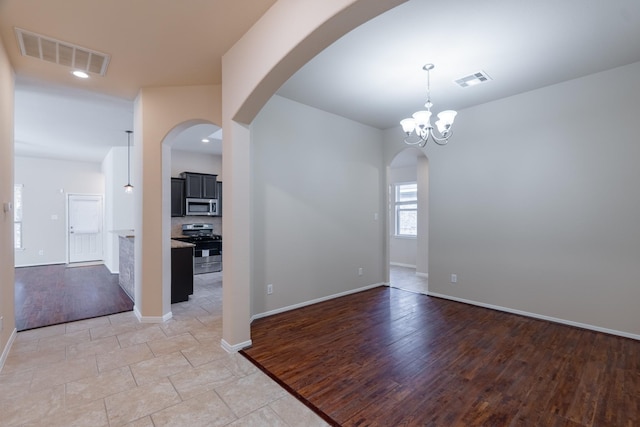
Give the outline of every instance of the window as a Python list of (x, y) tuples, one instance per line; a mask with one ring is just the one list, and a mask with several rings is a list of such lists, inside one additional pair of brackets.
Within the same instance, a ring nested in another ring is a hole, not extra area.
[(22, 222), (23, 200), (23, 185), (17, 183), (14, 187), (14, 249), (23, 249), (23, 238)]
[(395, 235), (403, 237), (417, 237), (417, 182), (411, 182), (409, 183), (401, 183), (395, 184)]

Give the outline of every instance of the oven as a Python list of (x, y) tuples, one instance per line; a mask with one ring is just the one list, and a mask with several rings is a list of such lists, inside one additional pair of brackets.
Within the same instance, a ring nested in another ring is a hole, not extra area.
[(222, 270), (222, 242), (220, 238), (211, 237), (198, 240), (193, 240), (190, 242), (195, 244), (194, 251), (194, 274), (200, 274), (214, 272), (218, 272)]
[(218, 272), (222, 270), (222, 239), (220, 235), (213, 234), (213, 224), (184, 224), (182, 228), (183, 237), (174, 237), (174, 239), (194, 244), (194, 274), (201, 274), (214, 272)]

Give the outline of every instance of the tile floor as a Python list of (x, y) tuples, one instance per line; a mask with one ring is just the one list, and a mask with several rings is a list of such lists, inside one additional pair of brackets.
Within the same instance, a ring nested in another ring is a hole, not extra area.
[(173, 426), (327, 426), (325, 422), (240, 355), (226, 353), (220, 346), (222, 326), (222, 298), (221, 273), (196, 276), (193, 295), (190, 301), (172, 305), (173, 319), (163, 324), (140, 324), (131, 312), (26, 331), (18, 333), (4, 367), (0, 373), (0, 426), (82, 426), (130, 426), (134, 427)]
[(413, 292), (426, 294), (428, 290), (428, 279), (425, 277), (420, 275), (416, 275), (416, 269), (414, 268), (391, 265), (390, 268), (390, 286)]

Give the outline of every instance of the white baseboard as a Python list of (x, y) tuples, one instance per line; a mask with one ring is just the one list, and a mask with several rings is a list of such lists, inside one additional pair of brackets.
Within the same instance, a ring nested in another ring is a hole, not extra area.
[(1, 373), (13, 343), (17, 335), (17, 329), (14, 328), (1, 355), (0, 356), (0, 373)]
[(52, 265), (56, 265), (67, 264), (66, 261), (61, 261), (57, 262), (39, 263), (31, 264), (27, 264), (15, 265), (15, 268), (28, 267), (45, 266)]
[(382, 286), (386, 286), (389, 284), (383, 283), (377, 283), (371, 285), (335, 294), (330, 295), (312, 300), (284, 307), (266, 312), (253, 315), (250, 320), (251, 322), (257, 319), (292, 310), (310, 305), (344, 296), (360, 292)]
[(393, 262), (390, 262), (390, 265), (394, 266), (410, 268), (416, 268), (416, 265)]
[(162, 316), (142, 316), (137, 306), (134, 306), (133, 311), (135, 315), (140, 323), (162, 323), (167, 321), (172, 318), (172, 311)]
[(233, 345), (232, 345), (228, 343), (223, 339), (221, 339), (221, 347), (228, 353), (235, 353), (243, 349), (251, 346), (252, 345), (252, 341), (250, 340), (240, 343)]
[(415, 272), (416, 276), (426, 278), (424, 279), (428, 279), (428, 273)]
[(594, 325), (586, 324), (539, 314), (490, 304), (483, 303), (475, 301), (432, 292), (428, 292), (427, 295), (454, 301), (496, 310), (524, 316), (552, 322), (605, 333), (632, 339), (636, 340), (640, 340), (640, 335), (599, 327)]

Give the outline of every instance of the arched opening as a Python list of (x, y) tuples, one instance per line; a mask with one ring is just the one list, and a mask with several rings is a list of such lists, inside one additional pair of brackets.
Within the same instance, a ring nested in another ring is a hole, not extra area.
[[(209, 239), (218, 239), (222, 232), (221, 200), (222, 152), (222, 128), (208, 121), (202, 120), (189, 120), (175, 126), (162, 141), (163, 229), (167, 230), (168, 225), (171, 251), (170, 262), (164, 262), (163, 266), (169, 265), (170, 289), (163, 288), (163, 292), (170, 292), (173, 315), (187, 308), (183, 305), (172, 305), (188, 301), (194, 301), (205, 306), (206, 312), (222, 316), (222, 267), (221, 250), (213, 251), (213, 247), (220, 248), (222, 242), (213, 242)], [(207, 182), (213, 182), (217, 212), (189, 212), (187, 201), (193, 198), (188, 185), (194, 178), (207, 177)], [(190, 233), (194, 227), (202, 234), (207, 235), (196, 238)]]
[(424, 294), (428, 293), (428, 275), (429, 197), (428, 160), (422, 151), (416, 148), (407, 148), (398, 153), (389, 164), (388, 169), (389, 206), (388, 217), (388, 226), (389, 282), (391, 286)]

